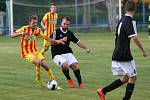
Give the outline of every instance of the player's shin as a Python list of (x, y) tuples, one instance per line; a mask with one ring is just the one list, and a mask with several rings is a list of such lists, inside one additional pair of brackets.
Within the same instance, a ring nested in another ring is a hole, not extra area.
[(123, 84), (121, 80), (119, 79), (118, 79), (114, 81), (110, 84), (102, 89), (102, 91), (105, 95), (108, 91), (109, 92), (117, 88)]
[(80, 71), (80, 69), (76, 69), (78, 70), (74, 71), (74, 75), (75, 75), (77, 79), (79, 84), (82, 84), (81, 76)]
[(38, 66), (36, 66), (36, 80), (41, 80), (40, 69), (40, 67)]
[(69, 74), (69, 67), (67, 70), (63, 70), (62, 68), (62, 71), (67, 79), (68, 80), (72, 79), (71, 78)]
[(126, 87), (126, 92), (124, 97), (123, 100), (130, 100), (131, 97), (134, 90), (134, 86), (136, 85), (132, 83), (128, 83)]
[(51, 70), (50, 69), (47, 71), (49, 78), (50, 76), (50, 80), (55, 80), (55, 78)]

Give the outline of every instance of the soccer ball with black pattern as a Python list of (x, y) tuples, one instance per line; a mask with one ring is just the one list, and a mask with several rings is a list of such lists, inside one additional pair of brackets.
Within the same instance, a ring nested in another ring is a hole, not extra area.
[(55, 80), (51, 80), (47, 82), (47, 85), (48, 89), (52, 90), (56, 90), (57, 88), (57, 82)]

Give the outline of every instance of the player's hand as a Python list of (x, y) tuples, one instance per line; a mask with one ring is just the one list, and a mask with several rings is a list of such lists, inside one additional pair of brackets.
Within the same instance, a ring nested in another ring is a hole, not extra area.
[(88, 47), (86, 50), (87, 53), (90, 53), (91, 51)]
[(65, 44), (64, 41), (60, 40), (56, 40), (57, 44), (63, 44), (64, 45)]
[(62, 41), (66, 42), (67, 41), (67, 37), (65, 37), (61, 39)]
[(143, 56), (145, 57), (149, 56), (147, 54), (147, 52), (143, 52)]

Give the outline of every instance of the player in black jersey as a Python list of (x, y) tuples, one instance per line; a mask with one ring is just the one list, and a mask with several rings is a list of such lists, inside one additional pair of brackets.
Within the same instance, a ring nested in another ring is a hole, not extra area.
[(136, 77), (137, 73), (136, 72), (136, 68), (135, 63), (131, 54), (130, 47), (130, 39), (132, 38), (135, 43), (139, 48), (142, 52), (144, 57), (148, 56), (147, 55), (147, 54), (143, 47), (137, 34), (136, 25), (136, 23), (134, 19), (133, 18), (135, 12), (136, 6), (134, 2), (132, 1), (127, 1), (126, 5), (125, 6), (126, 14), (122, 17), (118, 23), (116, 32), (115, 37), (115, 47), (112, 56), (112, 69), (113, 75), (117, 75), (121, 77), (120, 78), (114, 81), (110, 84), (103, 88), (99, 88), (97, 91), (98, 94), (101, 100), (105, 100), (105, 97), (106, 93), (111, 91), (126, 83), (127, 83), (125, 95), (124, 94), (123, 100), (130, 100), (131, 96), (133, 92), (135, 83), (136, 81)]
[(62, 20), (61, 25), (62, 26), (54, 31), (52, 36), (50, 37), (56, 40), (62, 39), (66, 39), (65, 45), (59, 45), (51, 46), (51, 48), (52, 58), (54, 62), (56, 65), (61, 67), (62, 69), (62, 71), (66, 77), (69, 85), (71, 89), (72, 88), (75, 88), (75, 85), (69, 74), (69, 69), (70, 67), (73, 71), (75, 76), (76, 77), (79, 84), (79, 88), (83, 88), (85, 87), (83, 83), (82, 85), (82, 81), (79, 67), (78, 66), (78, 62), (74, 56), (73, 53), (72, 49), (69, 46), (71, 41), (72, 42), (76, 44), (80, 47), (84, 49), (87, 53), (90, 53), (90, 49), (85, 46), (74, 34), (73, 32), (69, 30), (70, 23), (70, 19), (68, 17), (64, 17)]

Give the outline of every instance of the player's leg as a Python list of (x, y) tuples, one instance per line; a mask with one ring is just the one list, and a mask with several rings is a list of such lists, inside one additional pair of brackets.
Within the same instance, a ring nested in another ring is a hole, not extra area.
[(102, 91), (105, 95), (106, 93), (111, 91), (115, 89), (128, 82), (129, 77), (126, 75), (123, 76), (122, 75), (120, 79), (117, 79), (110, 84), (103, 88)]
[(80, 88), (85, 88), (85, 86), (86, 85), (82, 84), (82, 80), (80, 70), (78, 67), (78, 63), (74, 63), (70, 65), (71, 70), (72, 69), (77, 80)]
[[(129, 76), (129, 78), (126, 88), (125, 97), (124, 95), (123, 100), (130, 100), (131, 97), (134, 90), (135, 83), (137, 78), (136, 69), (135, 63), (136, 62), (132, 61), (130, 63), (129, 61), (127, 68), (128, 68), (127, 72)], [(125, 68), (126, 68), (126, 67), (125, 66)]]
[(46, 70), (50, 79), (51, 80), (55, 80), (55, 78), (51, 70), (45, 60), (43, 60), (41, 61), (41, 65), (45, 70), (45, 72)]
[(63, 63), (61, 66), (63, 74), (64, 74), (70, 87), (71, 88), (75, 88), (75, 85), (69, 74), (69, 68), (67, 64), (68, 63)]
[(47, 72), (50, 79), (50, 80), (54, 80), (55, 78), (51, 70), (46, 62), (46, 61), (42, 54), (41, 53), (41, 52), (37, 54), (38, 59), (40, 59), (40, 64)]
[(85, 87), (82, 83), (82, 80), (80, 70), (78, 66), (78, 61), (77, 60), (72, 53), (66, 53), (68, 54), (64, 54), (65, 59), (66, 58), (68, 66), (72, 69), (77, 80), (80, 88), (84, 88)]
[(31, 59), (31, 62), (35, 65), (36, 71), (36, 80), (38, 83), (39, 84), (43, 87), (44, 86), (45, 88), (46, 85), (45, 84), (41, 79), (41, 75), (40, 70), (41, 60), (35, 56)]
[(121, 76), (121, 78), (114, 81), (110, 84), (106, 86), (103, 88), (101, 88), (97, 89), (97, 92), (99, 96), (101, 99), (101, 100), (105, 100), (105, 97), (106, 93), (111, 91), (119, 87), (125, 83), (128, 82), (129, 77), (126, 75), (126, 73), (123, 68), (125, 65), (126, 64), (116, 61), (112, 61), (112, 71), (113, 75)]
[(29, 53), (31, 54), (27, 54), (25, 57), (25, 59), (26, 59), (30, 62), (35, 65), (36, 71), (36, 80), (41, 80), (40, 71), (40, 60), (36, 57), (36, 53)]
[(124, 95), (123, 100), (130, 100), (131, 97), (134, 90), (134, 88), (136, 80), (136, 76), (132, 77), (130, 77), (126, 87), (125, 97)]
[(67, 80), (70, 80), (71, 78), (69, 74), (69, 69), (67, 63), (63, 63), (61, 66), (63, 74), (64, 74)]
[(33, 64), (35, 65), (36, 73), (36, 80), (41, 80), (40, 69), (40, 60), (38, 58), (34, 57), (32, 60)]
[(45, 40), (44, 39), (43, 47), (41, 51), (42, 55), (44, 55), (46, 51), (48, 51), (50, 44), (50, 42), (49, 42)]
[(105, 96), (107, 92), (110, 92), (115, 89), (128, 82), (129, 77), (126, 75), (125, 76), (121, 76), (121, 78), (119, 79), (117, 79), (110, 84), (106, 86), (103, 88), (101, 88), (97, 89), (97, 92), (101, 99), (101, 100), (105, 100)]
[(42, 55), (44, 55), (47, 50), (48, 52), (49, 46), (45, 46), (47, 47), (43, 47), (41, 51)]
[(69, 74), (69, 68), (66, 60), (65, 57), (64, 57), (61, 55), (56, 55), (53, 60), (54, 62), (57, 66), (62, 68), (62, 71), (65, 76), (70, 87), (71, 88), (75, 88), (75, 85)]

